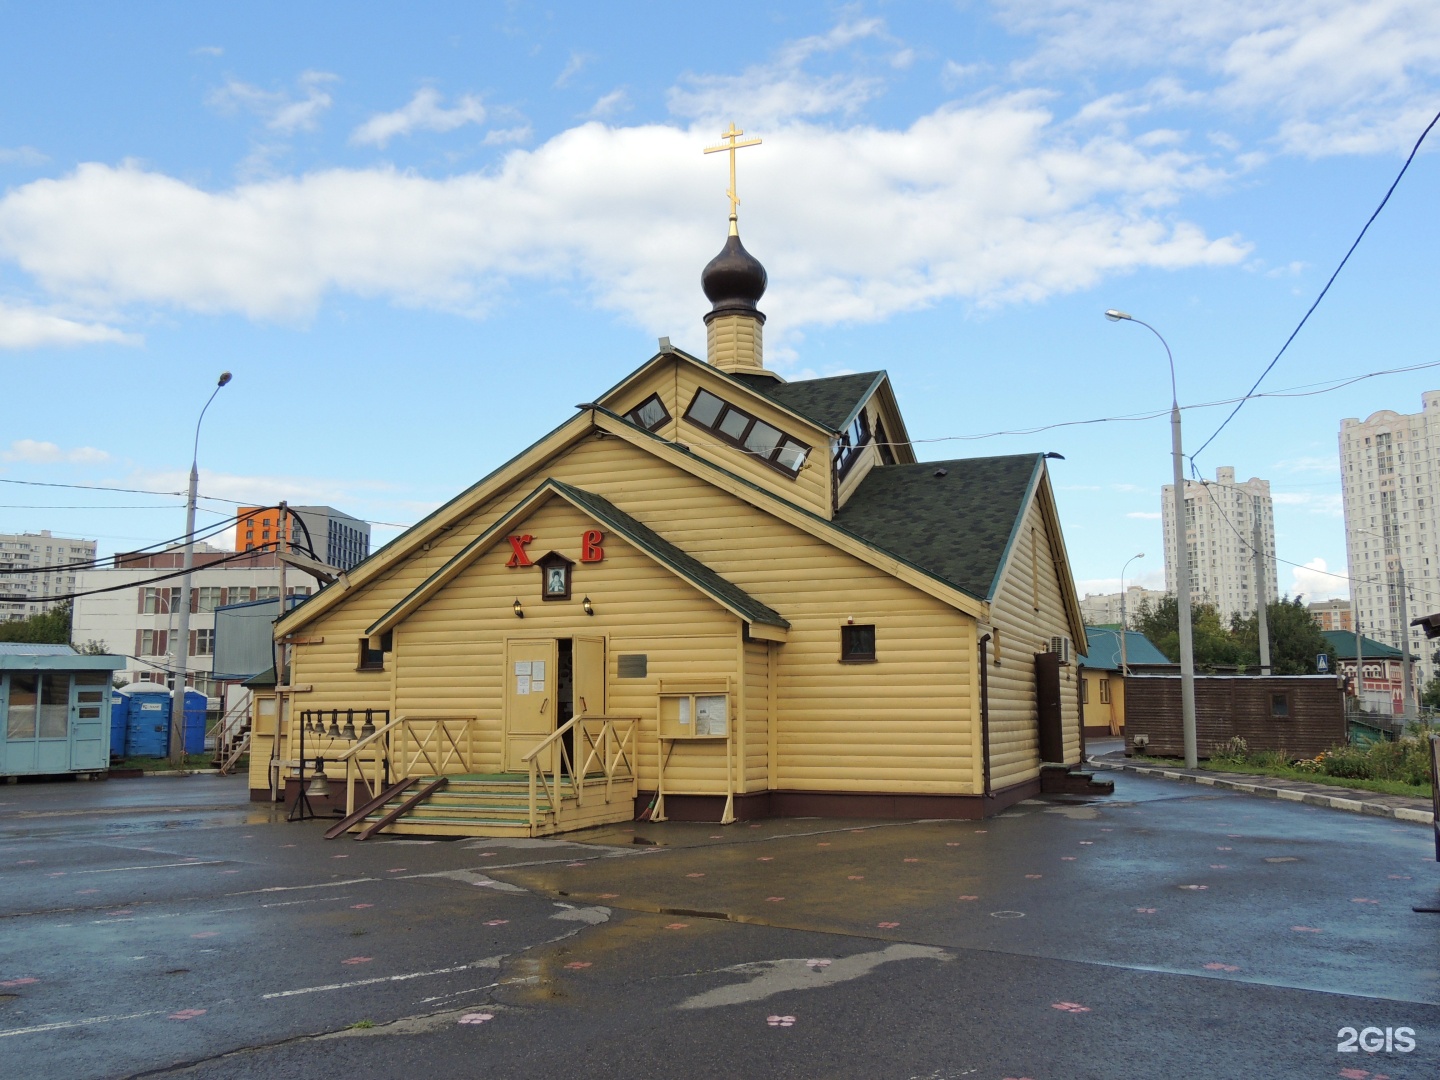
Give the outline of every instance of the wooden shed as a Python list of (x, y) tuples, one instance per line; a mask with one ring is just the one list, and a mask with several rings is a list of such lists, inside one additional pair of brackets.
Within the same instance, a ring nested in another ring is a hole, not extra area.
[[(1249, 750), (1281, 750), (1295, 758), (1312, 757), (1347, 742), (1343, 692), (1334, 676), (1251, 676), (1207, 675), (1195, 677), (1196, 724), (1198, 756), (1207, 759), (1216, 746), (1236, 736), (1243, 738)], [(1131, 675), (1126, 684), (1126, 753), (1181, 758), (1184, 754), (1179, 676)]]
[[(277, 687), (278, 743), (255, 731), (293, 795), (304, 725), (308, 773), (324, 757), (328, 783), (344, 783), (354, 828), (467, 834), (542, 833), (641, 815), (723, 821), (772, 815), (984, 817), (1040, 790), (1046, 766), (1062, 786), (1083, 755), (1074, 656), (1086, 641), (1043, 453), (919, 462), (885, 371), (789, 382), (763, 367), (759, 311), (765, 273), (733, 236), (706, 272), (710, 363), (668, 345), (541, 438), (279, 621), (276, 637), (290, 658)], [(273, 774), (252, 754), (252, 784), (261, 798)]]

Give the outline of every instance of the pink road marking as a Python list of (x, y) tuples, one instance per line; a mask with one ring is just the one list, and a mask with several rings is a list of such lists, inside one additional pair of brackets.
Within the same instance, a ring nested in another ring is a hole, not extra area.
[(578, 861), (576, 862), (572, 862), (567, 864), (568, 867), (582, 867), (586, 865), (586, 862), (582, 861)]
[(581, 970), (592, 966), (592, 962), (578, 961), (566, 963), (565, 968), (572, 970)]
[(983, 834), (989, 831), (985, 829), (978, 829), (973, 831), (977, 834)]
[(27, 977), (4, 981), (0, 981), (0, 987), (9, 988), (34, 984), (38, 982), (37, 978)]
[(978, 895), (963, 894), (957, 897), (958, 900), (963, 901), (974, 901), (979, 899)]
[(1086, 845), (1093, 845), (1093, 841), (1084, 840), (1086, 841), (1079, 841), (1079, 844), (1083, 846)]
[(1149, 914), (1156, 913), (1158, 909), (1153, 907), (1140, 907), (1135, 909), (1136, 913)]
[(678, 922), (665, 925), (665, 929), (670, 930), (682, 930), (688, 928), (688, 924)]
[(1297, 932), (1321, 933), (1322, 931), (1318, 928), (1297, 925), (1290, 927), (1290, 930)]
[(338, 854), (332, 856), (332, 859), (339, 859), (348, 858), (348, 854)]
[(960, 842), (946, 842), (946, 846), (960, 846)]
[(1388, 875), (1389, 879), (1394, 880), (1411, 880), (1411, 875), (1390, 874), (1392, 875)]
[(18, 861), (15, 865), (31, 865), (35, 864), (38, 860), (31, 859), (27, 859)]
[(688, 878), (702, 878), (706, 875), (702, 872), (696, 872), (685, 875)]
[(724, 834), (711, 834), (708, 838), (715, 839), (722, 839)]
[(127, 916), (133, 914), (133, 909), (123, 909), (104, 913), (108, 916)]
[(919, 858), (908, 857), (904, 859), (904, 862), (909, 863), (914, 863), (919, 861)]
[(507, 924), (509, 920), (503, 919), (495, 919), (484, 922), (484, 925), (489, 926), (498, 926)]
[(901, 923), (892, 921), (884, 921), (876, 924), (878, 928), (891, 929), (898, 927)]
[(218, 936), (218, 932), (213, 931), (197, 932), (190, 935), (191, 938), (200, 939)]
[(831, 846), (831, 842), (818, 842), (817, 845), (819, 847), (826, 847)]
[(1044, 876), (1041, 874), (1026, 874), (1025, 877), (1027, 879), (1039, 879)]
[(1365, 904), (1379, 904), (1380, 900), (1365, 898), (1353, 898), (1351, 902)]
[(785, 900), (785, 897), (781, 896), (773, 896), (765, 898), (767, 902), (781, 902)]
[(1215, 869), (1224, 869), (1228, 868), (1228, 864), (1210, 864), (1210, 868)]
[(1240, 970), (1239, 966), (1225, 964), (1218, 962), (1212, 962), (1202, 965), (1206, 970), (1230, 972), (1235, 972)]
[(832, 961), (828, 959), (808, 959), (806, 962), (808, 967), (812, 969), (822, 969), (831, 965)]
[(792, 1015), (787, 1015), (783, 1016), (777, 1015), (772, 1015), (767, 1017), (767, 1024), (772, 1027), (790, 1027), (794, 1025), (796, 1018)]
[(357, 956), (340, 961), (342, 964), (351, 965), (355, 965), (372, 962), (373, 958), (368, 957)]
[(360, 904), (351, 905), (351, 909), (367, 909), (372, 907), (375, 905), (368, 903), (358, 903)]
[(87, 895), (97, 893), (100, 891), (94, 888), (89, 889), (78, 890), (76, 895)]
[(848, 880), (855, 881), (864, 880), (864, 875), (848, 875), (847, 878)]
[(1091, 1008), (1072, 1002), (1060, 1002), (1052, 1004), (1051, 1007), (1057, 1010), (1075, 1013), (1082, 1013), (1091, 1011)]
[(598, 898), (605, 899), (611, 899), (618, 898), (620, 894), (610, 893), (602, 893), (604, 894), (599, 894)]
[(1219, 846), (1215, 849), (1218, 851), (1232, 851), (1233, 849), (1232, 847), (1224, 846)]
[(408, 868), (389, 868), (386, 872), (391, 873), (405, 872)]
[(758, 857), (757, 861), (767, 862), (765, 861), (773, 861), (773, 857)]
[(1208, 885), (1198, 884), (1187, 884), (1185, 885), (1180, 885), (1179, 888), (1187, 890), (1198, 891), (1203, 891), (1208, 889)]
[(1071, 856), (1062, 856), (1060, 861), (1077, 861), (1077, 857)]
[(489, 1013), (468, 1013), (459, 1018), (458, 1023), (470, 1025), (481, 1024), (493, 1019), (493, 1014)]
[(207, 1010), (203, 1009), (186, 1009), (169, 1015), (168, 1019), (184, 1021), (192, 1019), (206, 1014)]

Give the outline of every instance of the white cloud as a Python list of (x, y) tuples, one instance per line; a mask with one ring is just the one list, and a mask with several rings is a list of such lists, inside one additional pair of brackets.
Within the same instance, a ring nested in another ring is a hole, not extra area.
[(554, 81), (553, 88), (558, 89), (563, 88), (595, 57), (591, 54), (577, 51), (572, 51), (566, 64)]
[(947, 90), (953, 90), (970, 80), (985, 70), (985, 65), (979, 63), (963, 64), (947, 59), (941, 70), (941, 83)]
[(38, 166), (48, 161), (48, 156), (33, 147), (27, 146), (21, 146), (12, 148), (0, 147), (0, 165)]
[(586, 114), (589, 118), (605, 119), (620, 111), (627, 111), (631, 106), (628, 94), (623, 87), (611, 91), (598, 99)]
[(1146, 520), (1161, 520), (1162, 514), (1158, 512), (1152, 512), (1135, 511), (1129, 512), (1125, 515), (1128, 519)]
[(54, 464), (59, 463), (82, 464), (98, 464), (108, 461), (110, 456), (107, 452), (91, 447), (79, 447), (68, 451), (51, 442), (23, 439), (12, 442), (9, 449), (0, 453), (0, 460), (8, 462), (22, 462), (30, 464)]
[(530, 141), (533, 135), (532, 128), (528, 124), (502, 129), (493, 129), (487, 132), (482, 141), (486, 145), (499, 145), (520, 144)]
[(473, 95), (464, 95), (449, 109), (442, 105), (442, 96), (433, 88), (425, 87), (416, 92), (408, 104), (395, 111), (375, 115), (355, 129), (350, 138), (350, 143), (359, 145), (368, 144), (383, 148), (392, 137), (409, 135), (418, 130), (446, 133), (467, 124), (482, 124), (486, 117), (486, 110), (480, 99)]
[(33, 308), (12, 306), (0, 301), (0, 349), (24, 349), (106, 343), (134, 345), (142, 342), (139, 337), (99, 323), (77, 321)]
[[(515, 278), (580, 279), (596, 302), (663, 334), (695, 319), (694, 274), (717, 249), (723, 221), (724, 164), (699, 152), (714, 132), (666, 125), (613, 128), (592, 122), (561, 133), (533, 150), (511, 150), (499, 170), (434, 179), (385, 168), (335, 169), (211, 190), (135, 165), (84, 164), (68, 176), (18, 186), (0, 198), (0, 251), (58, 297), (115, 305), (138, 303), (279, 319), (309, 316), (330, 290), (478, 314)], [(1212, 239), (1191, 223), (1153, 216), (1149, 208), (1209, 182), (1195, 163), (1172, 147), (1149, 152), (1110, 135), (1078, 143), (1056, 131), (1051, 114), (1030, 97), (1016, 95), (965, 108), (942, 108), (902, 130), (855, 125), (844, 129), (798, 121), (765, 131), (766, 146), (750, 153), (741, 187), (746, 241), (770, 269), (773, 287), (764, 304), (776, 327), (872, 321), (939, 301), (960, 299), (989, 305), (1037, 300), (1142, 267), (1177, 268), (1235, 264), (1247, 249), (1235, 238)]]
[(198, 46), (192, 50), (192, 55), (198, 55), (218, 57), (224, 55), (224, 50), (221, 46), (208, 45), (206, 46)]
[(1349, 598), (1348, 582), (1342, 577), (1334, 576), (1330, 573), (1325, 559), (1316, 556), (1303, 566), (1292, 568), (1292, 584), (1289, 592), (1289, 596), (1303, 596), (1306, 603), (1335, 598)]
[(1202, 5), (1183, 0), (1001, 0), (1001, 19), (1011, 30), (1038, 38), (1037, 52), (1015, 68), (1019, 77), (1050, 76), (1058, 70), (1099, 70), (1124, 66), (1183, 70), (1192, 84), (1189, 93), (1246, 120), (1258, 113), (1274, 119), (1277, 139), (1287, 151), (1309, 156), (1407, 150), (1433, 112), (1435, 78), (1440, 72), (1440, 7), (1431, 0), (1268, 0), (1210, 0)]
[(268, 129), (281, 134), (290, 134), (302, 130), (313, 130), (318, 127), (319, 117), (334, 103), (331, 95), (324, 89), (325, 85), (336, 80), (337, 76), (326, 72), (306, 71), (297, 80), (299, 98), (286, 91), (269, 91), (232, 79), (223, 87), (212, 92), (206, 99), (211, 106), (226, 112), (245, 110), (261, 116)]

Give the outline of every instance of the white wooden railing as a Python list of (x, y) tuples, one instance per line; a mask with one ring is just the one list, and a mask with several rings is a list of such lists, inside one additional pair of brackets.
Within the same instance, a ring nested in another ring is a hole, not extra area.
[(355, 812), (355, 781), (364, 779), (372, 796), (377, 795), (389, 784), (415, 776), (438, 777), (476, 772), (478, 754), (475, 737), (478, 732), (478, 717), (471, 715), (435, 716), (413, 716), (403, 714), (377, 728), (371, 735), (358, 740), (332, 760), (345, 766), (346, 815)]

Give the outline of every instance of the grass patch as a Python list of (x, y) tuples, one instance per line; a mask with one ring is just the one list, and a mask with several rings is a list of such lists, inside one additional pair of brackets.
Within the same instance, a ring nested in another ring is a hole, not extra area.
[[(177, 767), (167, 758), (145, 757), (131, 756), (111, 760), (109, 768), (114, 769), (141, 769), (148, 772), (159, 771), (178, 771)], [(212, 768), (214, 756), (211, 752), (196, 754), (185, 755), (184, 762), (178, 768), (187, 771)]]
[[(1428, 799), (1433, 796), (1430, 783), (1412, 784), (1403, 781), (1357, 777), (1339, 777), (1282, 764), (1248, 762), (1229, 759), (1212, 761), (1202, 759), (1199, 763), (1201, 770), (1264, 776), (1392, 795)], [(1182, 759), (1154, 758), (1136, 756), (1126, 760), (1173, 769), (1184, 769), (1184, 764)]]

